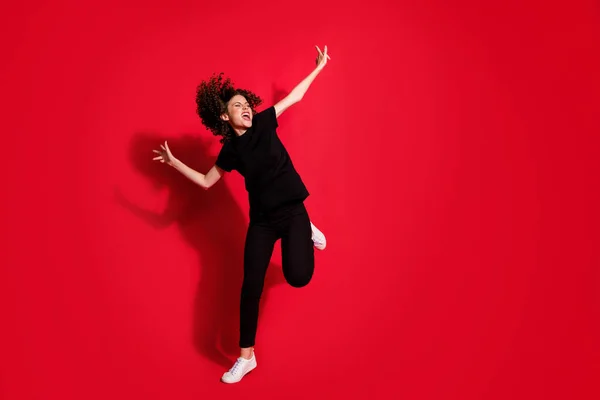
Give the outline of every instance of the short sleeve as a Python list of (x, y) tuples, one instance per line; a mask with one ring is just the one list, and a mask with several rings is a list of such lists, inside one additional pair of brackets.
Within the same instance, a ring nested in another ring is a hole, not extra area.
[(215, 164), (218, 167), (228, 172), (230, 172), (236, 168), (237, 158), (230, 141), (226, 141), (223, 145), (217, 157)]
[(258, 113), (254, 116), (254, 120), (257, 125), (260, 125), (260, 129), (274, 130), (278, 127), (278, 123), (274, 106), (272, 106)]

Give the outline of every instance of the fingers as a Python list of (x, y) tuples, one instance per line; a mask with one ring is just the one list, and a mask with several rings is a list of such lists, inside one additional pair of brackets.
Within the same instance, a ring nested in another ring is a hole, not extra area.
[(328, 46), (326, 45), (324, 46), (324, 50), (322, 53), (320, 49), (316, 44), (315, 46), (316, 48), (319, 54), (319, 55), (317, 58), (317, 63), (321, 60), (331, 60), (331, 58), (328, 54)]
[(164, 163), (164, 152), (163, 152), (156, 150), (152, 150), (154, 154), (155, 153), (159, 155), (155, 157), (154, 156), (153, 160), (158, 161), (160, 161)]
[(152, 150), (154, 154), (155, 153), (159, 155), (155, 157), (154, 156), (153, 160), (162, 162), (163, 163), (171, 158), (170, 151), (167, 141), (165, 141), (163, 146), (163, 144), (159, 145), (163, 151), (156, 150)]

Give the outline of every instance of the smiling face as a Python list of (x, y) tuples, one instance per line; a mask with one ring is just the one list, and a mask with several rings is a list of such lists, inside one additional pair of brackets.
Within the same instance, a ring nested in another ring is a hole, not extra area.
[(224, 121), (228, 121), (229, 123), (235, 131), (244, 131), (252, 126), (252, 119), (253, 117), (252, 110), (249, 103), (244, 96), (238, 94), (232, 97), (227, 104), (227, 112), (222, 114), (221, 117)]

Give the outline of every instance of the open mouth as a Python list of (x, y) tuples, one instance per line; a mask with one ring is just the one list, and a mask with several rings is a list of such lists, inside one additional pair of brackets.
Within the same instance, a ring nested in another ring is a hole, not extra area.
[(247, 120), (245, 121), (250, 121), (251, 119), (250, 114), (247, 112), (246, 112), (242, 114), (242, 119)]

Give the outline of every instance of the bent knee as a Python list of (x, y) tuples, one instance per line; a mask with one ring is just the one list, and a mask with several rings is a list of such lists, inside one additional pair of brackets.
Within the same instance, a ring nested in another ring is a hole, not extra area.
[(288, 274), (285, 276), (287, 283), (293, 287), (298, 288), (300, 288), (306, 286), (311, 281), (312, 277), (312, 271), (311, 273), (301, 274)]

